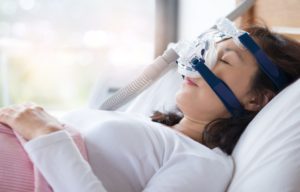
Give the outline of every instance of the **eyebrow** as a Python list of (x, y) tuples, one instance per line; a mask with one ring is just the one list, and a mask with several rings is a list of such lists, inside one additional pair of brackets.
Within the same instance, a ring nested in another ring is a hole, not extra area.
[(237, 51), (231, 48), (224, 48), (224, 51), (228, 52), (232, 51), (238, 56), (241, 61), (245, 61), (244, 60), (240, 53)]

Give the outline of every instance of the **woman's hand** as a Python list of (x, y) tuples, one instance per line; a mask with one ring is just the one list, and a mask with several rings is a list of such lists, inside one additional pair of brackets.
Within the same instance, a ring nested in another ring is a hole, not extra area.
[(43, 108), (34, 104), (22, 104), (20, 105), (15, 105), (8, 107), (0, 109), (0, 123), (6, 124), (10, 127), (15, 130), (26, 139), (30, 140), (39, 136), (51, 133), (57, 131), (62, 130), (63, 126), (57, 119), (45, 112)]

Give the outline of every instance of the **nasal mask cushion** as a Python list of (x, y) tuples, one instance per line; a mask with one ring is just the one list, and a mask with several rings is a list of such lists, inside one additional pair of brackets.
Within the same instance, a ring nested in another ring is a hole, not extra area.
[(216, 43), (213, 38), (213, 31), (212, 33), (208, 33), (203, 36), (200, 38), (198, 38), (192, 42), (185, 41), (179, 42), (176, 48), (180, 57), (177, 61), (178, 65), (178, 71), (181, 75), (186, 76), (193, 78), (198, 78), (202, 76), (193, 68), (193, 65), (192, 60), (196, 58), (199, 59), (203, 59), (205, 62), (206, 66), (210, 69), (212, 69), (215, 65), (217, 61), (217, 52)]

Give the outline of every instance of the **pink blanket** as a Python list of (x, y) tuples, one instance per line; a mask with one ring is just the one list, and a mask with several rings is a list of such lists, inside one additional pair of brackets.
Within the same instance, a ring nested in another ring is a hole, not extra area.
[[(52, 192), (51, 188), (37, 169), (32, 163), (24, 150), (22, 146), (25, 142), (19, 135), (9, 128), (1, 124), (0, 125), (0, 192)], [(79, 133), (72, 129), (68, 128), (67, 129), (85, 159), (87, 159), (87, 155), (83, 140)]]

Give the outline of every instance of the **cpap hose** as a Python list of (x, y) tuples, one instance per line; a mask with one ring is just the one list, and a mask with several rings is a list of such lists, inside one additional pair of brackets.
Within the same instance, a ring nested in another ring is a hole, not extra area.
[(140, 76), (139, 76), (129, 84), (123, 88), (119, 90), (112, 96), (105, 101), (99, 108), (99, 109), (104, 110), (115, 110), (117, 109), (124, 104), (128, 102), (141, 92), (150, 85), (163, 75), (170, 64), (176, 61), (179, 57), (177, 53), (171, 47), (164, 52), (162, 56), (157, 57), (152, 64), (148, 65), (144, 70)]

